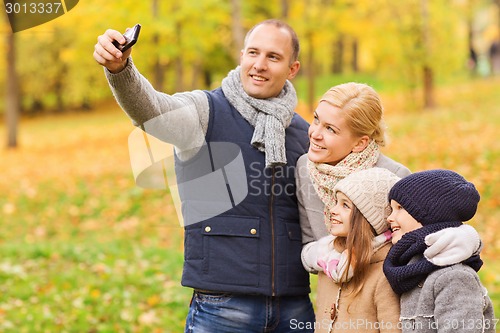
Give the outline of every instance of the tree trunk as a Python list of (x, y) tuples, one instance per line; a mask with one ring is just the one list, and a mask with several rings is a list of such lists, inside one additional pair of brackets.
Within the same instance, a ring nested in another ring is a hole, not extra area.
[(306, 39), (309, 45), (307, 55), (306, 65), (307, 81), (308, 82), (307, 87), (308, 87), (307, 92), (308, 90), (307, 96), (309, 112), (313, 114), (316, 101), (315, 94), (315, 89), (314, 58), (313, 34), (314, 32), (310, 31), (306, 34)]
[(477, 67), (478, 57), (474, 47), (474, 34), (473, 29), (472, 18), (469, 18), (467, 23), (468, 29), (468, 55), (469, 53), (468, 62), (468, 66), (471, 76), (475, 76), (477, 71)]
[(231, 0), (232, 20), (232, 32), (233, 40), (232, 55), (235, 63), (239, 63), (240, 56), (240, 52), (243, 47), (244, 43), (244, 31), (242, 26), (241, 11), (241, 0)]
[(423, 69), (424, 92), (424, 107), (427, 108), (431, 108), (435, 106), (434, 94), (433, 79), (433, 72), (431, 68), (427, 66), (424, 66)]
[(192, 74), (190, 90), (194, 90), (198, 88), (199, 90), (199, 84), (200, 76), (204, 75), (203, 74), (203, 69), (202, 62), (200, 61), (196, 61), (192, 66)]
[(19, 110), (20, 106), (19, 99), (19, 95), (18, 78), (16, 70), (15, 41), (15, 34), (11, 32), (7, 34), (7, 65), (6, 88), (6, 114), (5, 112), (7, 131), (7, 148), (14, 148), (18, 146), (17, 136), (19, 117)]
[(344, 42), (343, 37), (341, 34), (335, 42), (334, 41), (333, 58), (332, 69), (332, 73), (337, 74), (338, 74), (342, 73), (343, 69), (343, 64)]
[[(155, 58), (153, 66), (154, 84), (155, 89), (159, 91), (163, 91), (164, 79), (164, 69), (161, 63), (159, 52), (156, 52)], [(154, 19), (158, 19), (159, 15), (159, 0), (152, 0), (152, 15)], [(155, 49), (159, 49), (160, 38), (158, 32), (155, 32), (153, 36), (153, 44), (155, 47)]]
[(423, 84), (424, 104), (424, 108), (433, 108), (435, 105), (434, 95), (433, 78), (433, 71), (430, 65), (429, 66), (430, 61), (429, 34), (429, 19), (428, 0), (421, 0), (422, 22), (423, 22), (422, 31), (422, 40), (424, 51), (424, 59), (422, 68), (423, 72)]
[[(500, 36), (497, 36), (497, 38), (492, 46), (493, 47), (494, 46), (496, 50), (495, 55), (490, 59), (491, 67), (491, 74), (494, 75), (498, 75), (500, 72)], [(500, 0), (493, 0), (494, 3), (497, 7), (497, 16), (498, 14), (497, 23), (498, 27), (497, 27), (499, 34), (500, 32)]]
[(213, 78), (212, 80), (212, 75), (211, 71), (205, 68), (203, 70), (203, 78), (204, 86), (210, 89), (210, 87), (212, 86)]
[[(64, 79), (66, 76), (67, 72), (67, 68), (65, 64), (62, 64), (55, 78), (55, 82), (53, 88), (54, 92), (56, 96), (56, 111), (57, 113), (61, 113), (65, 111), (64, 96), (65, 88)], [(59, 55), (54, 59), (60, 59)]]
[(183, 61), (181, 56), (177, 56), (174, 61), (175, 65), (175, 91), (178, 92), (184, 91), (184, 80)]
[[(155, 60), (153, 65), (154, 85), (155, 89), (159, 91), (163, 91), (164, 89), (164, 69), (161, 63), (160, 58), (160, 57), (157, 52), (155, 56)], [(159, 36), (156, 32), (153, 36), (153, 46), (154, 44), (157, 50), (159, 47)]]
[(353, 40), (352, 47), (352, 52), (351, 69), (354, 71), (352, 72), (357, 72), (359, 71), (358, 58), (358, 41), (356, 38)]
[[(174, 61), (175, 73), (175, 91), (178, 92), (184, 91), (184, 81), (183, 60), (183, 56), (180, 50), (177, 56), (176, 56)], [(178, 45), (181, 44), (182, 33), (182, 25), (179, 21), (178, 23), (177, 21), (175, 30), (176, 32), (176, 37)]]
[(500, 33), (500, 0), (493, 0), (494, 3), (497, 7), (497, 16), (498, 14), (497, 23), (498, 27), (497, 28)]
[(281, 19), (283, 20), (287, 20), (289, 13), (289, 3), (288, 5), (289, 0), (281, 0)]

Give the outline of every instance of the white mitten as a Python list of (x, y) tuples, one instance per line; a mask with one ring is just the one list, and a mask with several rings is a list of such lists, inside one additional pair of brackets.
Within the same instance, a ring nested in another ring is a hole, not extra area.
[(428, 247), (424, 254), (425, 258), (437, 266), (446, 266), (462, 262), (463, 261), (474, 255), (479, 254), (482, 245), (479, 234), (477, 232), (472, 226), (465, 224), (456, 228), (446, 228), (437, 232), (430, 234), (425, 237), (425, 242)]
[(304, 267), (308, 272), (316, 274), (319, 271), (324, 270), (319, 266), (317, 262), (320, 257), (328, 253), (333, 247), (333, 243), (334, 235), (328, 235), (321, 238), (317, 241), (311, 242), (303, 246), (301, 254), (302, 262)]

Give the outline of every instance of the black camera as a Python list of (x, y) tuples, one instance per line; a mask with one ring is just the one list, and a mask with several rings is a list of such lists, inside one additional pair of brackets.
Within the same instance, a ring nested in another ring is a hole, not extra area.
[(137, 42), (141, 27), (141, 25), (140, 24), (136, 24), (133, 28), (126, 31), (123, 35), (125, 37), (126, 41), (123, 45), (118, 43), (118, 41), (114, 41), (112, 44), (122, 52), (124, 52), (134, 45)]

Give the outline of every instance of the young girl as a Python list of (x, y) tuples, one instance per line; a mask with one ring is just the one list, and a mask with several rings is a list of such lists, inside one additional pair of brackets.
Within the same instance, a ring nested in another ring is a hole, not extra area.
[[(302, 261), (306, 270), (314, 274), (323, 269), (317, 265), (318, 256), (325, 251), (325, 247), (331, 240), (325, 225), (325, 219), (332, 219), (330, 212), (335, 203), (335, 198), (332, 191), (336, 183), (354, 171), (377, 167), (385, 168), (402, 178), (411, 173), (409, 169), (381, 153), (381, 149), (386, 143), (382, 104), (378, 95), (374, 89), (365, 84), (351, 82), (332, 87), (322, 97), (314, 114), (314, 119), (309, 128), (310, 147), (308, 153), (299, 158), (296, 171), (297, 193), (303, 242)], [(464, 225), (463, 227), (430, 235), (427, 239), (429, 247), (425, 254), (435, 265), (450, 265), (469, 257), (480, 248), (480, 239), (474, 228)]]
[(455, 228), (461, 226), (463, 222), (469, 220), (475, 215), (480, 196), (474, 185), (455, 172), (447, 170), (430, 170), (413, 174), (396, 183), (389, 194), (392, 212), (388, 218), (393, 234), (392, 241), (394, 245), (390, 251), (384, 264), (384, 271), (394, 291), (401, 296), (401, 325), (404, 333), (409, 332), (495, 332), (496, 322), (491, 301), (476, 272), (483, 264), (478, 256), (473, 256), (462, 263), (443, 268), (433, 265), (424, 257), (425, 237), (429, 234), (447, 228)]
[(331, 209), (331, 218), (328, 222), (327, 228), (332, 236), (328, 245), (328, 251), (318, 257), (318, 264), (323, 270), (318, 276), (316, 319), (316, 332), (400, 332), (398, 327), (399, 315), (399, 299), (392, 291), (382, 269), (383, 262), (391, 245), (391, 235), (386, 219), (389, 214), (389, 204), (387, 198), (390, 189), (400, 178), (384, 168), (372, 168), (355, 172), (336, 184), (333, 190), (337, 202)]

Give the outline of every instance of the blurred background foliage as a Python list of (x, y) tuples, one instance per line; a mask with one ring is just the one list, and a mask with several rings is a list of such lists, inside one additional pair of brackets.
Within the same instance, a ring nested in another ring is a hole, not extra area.
[[(158, 90), (170, 92), (218, 86), (221, 78), (237, 64), (245, 32), (258, 21), (272, 17), (283, 18), (295, 28), (301, 40), (302, 77), (307, 78), (301, 97), (311, 109), (317, 97), (325, 90), (316, 83), (325, 76), (345, 74), (370, 78), (378, 88), (405, 88), (410, 91), (466, 77), (471, 74), (485, 75), (489, 73), (488, 51), (492, 43), (499, 38), (498, 0), (409, 0), (401, 1), (377, 0), (313, 0), (301, 1), (287, 0), (262, 2), (255, 0), (236, 0), (226, 1), (210, 0), (188, 1), (108, 1), (86, 0), (80, 2), (73, 10), (51, 22), (14, 34), (15, 68), (18, 78), (18, 99), (22, 114), (35, 114), (78, 109), (87, 110), (92, 108), (100, 101), (111, 96), (91, 55), (97, 37), (108, 28), (124, 31), (136, 23), (141, 23), (143, 27), (138, 45), (134, 48), (133, 57), (139, 68)], [(5, 37), (0, 45), (3, 54), (7, 54), (10, 29), (6, 14), (1, 30)], [(410, 94), (410, 102), (417, 106), (433, 106), (432, 96), (428, 102), (420, 96)], [(0, 72), (7, 73), (8, 61), (0, 61)], [(5, 97), (0, 98), (0, 113), (5, 109)], [(5, 86), (8, 75), (1, 75), (0, 85)], [(477, 66), (471, 66), (474, 58)]]
[[(191, 290), (181, 287), (183, 236), (169, 191), (143, 189), (135, 186), (126, 142), (133, 128), (112, 97), (101, 67), (95, 63), (92, 54), (98, 36), (108, 28), (124, 31), (138, 22), (142, 24), (141, 36), (133, 51), (134, 62), (157, 89), (169, 93), (185, 90), (214, 88), (237, 63), (245, 32), (258, 21), (273, 17), (283, 18), (295, 28), (301, 41), (301, 73), (294, 81), (299, 97), (298, 112), (308, 120), (319, 96), (331, 86), (348, 81), (364, 82), (373, 86), (382, 96), (391, 142), (383, 152), (416, 171), (434, 168), (454, 169), (476, 184), (482, 196), (477, 215), (470, 223), (480, 232), (484, 245), (482, 254), (485, 264), (479, 273), (494, 302), (496, 313), (500, 316), (500, 240), (497, 236), (500, 225), (500, 143), (497, 136), (500, 131), (500, 48), (497, 44), (500, 30), (500, 0), (285, 0), (264, 2), (255, 0), (117, 1), (83, 0), (68, 13), (43, 25), (12, 34), (6, 14), (0, 26), (0, 91), (0, 113), (6, 120), (0, 124), (0, 144), (11, 149), (0, 149), (0, 251), (0, 332), (182, 332)], [(316, 281), (312, 278), (314, 299)]]

